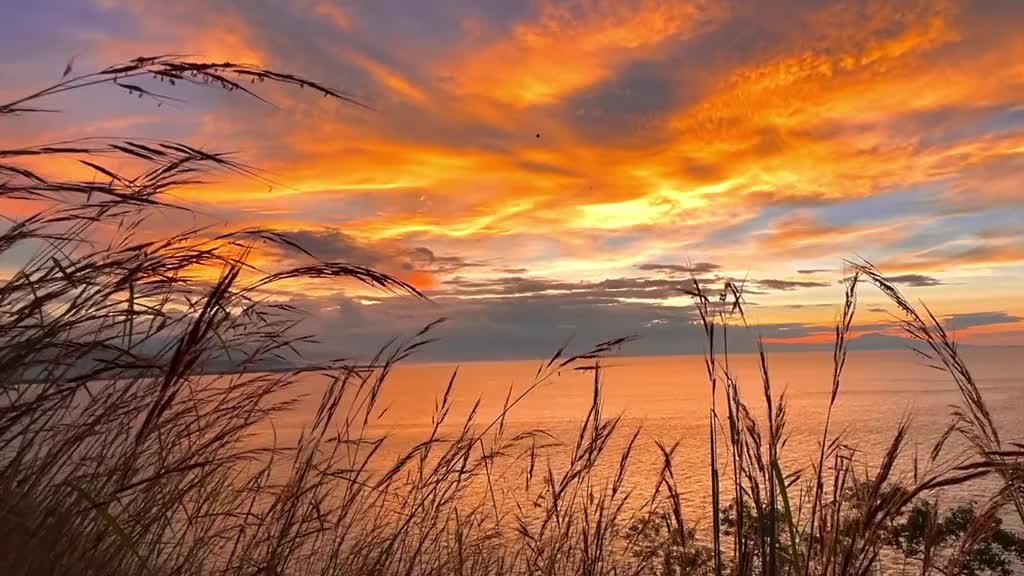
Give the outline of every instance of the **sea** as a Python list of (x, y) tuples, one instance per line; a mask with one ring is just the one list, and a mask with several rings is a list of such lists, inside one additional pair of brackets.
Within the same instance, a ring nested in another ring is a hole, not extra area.
[[(594, 399), (595, 377), (599, 378), (602, 418), (618, 418), (618, 430), (600, 466), (611, 477), (619, 464), (618, 454), (639, 429), (629, 466), (629, 483), (640, 493), (649, 493), (657, 483), (664, 463), (660, 446), (673, 448), (673, 474), (688, 514), (695, 523), (707, 522), (710, 510), (710, 430), (713, 425), (725, 444), (728, 425), (724, 392), (720, 384), (716, 400), (718, 420), (712, 418), (712, 393), (704, 357), (694, 356), (616, 357), (601, 359), (599, 372), (559, 369), (535, 386), (543, 360), (479, 362), (411, 363), (397, 365), (381, 389), (375, 414), (368, 425), (368, 434), (389, 437), (377, 458), (386, 464), (429, 436), (449, 381), (451, 407), (441, 432), (452, 435), (476, 406), (477, 428), (494, 422), (509, 401), (530, 390), (506, 412), (504, 426), (507, 437), (526, 431), (541, 431), (550, 444), (567, 447), (549, 451), (547, 459), (566, 458)], [(909, 430), (896, 475), (907, 480), (936, 468), (929, 454), (951, 421), (951, 412), (963, 403), (954, 379), (909, 350), (866, 351), (850, 350), (831, 419), (829, 443), (837, 439), (856, 456), (857, 470), (865, 477), (872, 475), (903, 419), (909, 421)], [(784, 399), (786, 408), (785, 441), (781, 457), (786, 474), (809, 473), (818, 456), (832, 387), (833, 359), (831, 351), (773, 352), (767, 358), (773, 407)], [(1024, 433), (1024, 348), (979, 348), (965, 349), (964, 354), (1005, 443), (1023, 440)], [(728, 366), (750, 411), (765, 427), (766, 399), (759, 358), (753, 354), (731, 354)], [(308, 385), (295, 388), (302, 397), (294, 409), (274, 417), (273, 428), (278, 442), (302, 433), (310, 426), (323, 385), (310, 376)], [(957, 487), (942, 498), (981, 502), (993, 492), (993, 482), (980, 481)], [(967, 453), (965, 443), (955, 436), (940, 458), (944, 464)], [(719, 459), (725, 485), (728, 472), (727, 453), (724, 448)]]

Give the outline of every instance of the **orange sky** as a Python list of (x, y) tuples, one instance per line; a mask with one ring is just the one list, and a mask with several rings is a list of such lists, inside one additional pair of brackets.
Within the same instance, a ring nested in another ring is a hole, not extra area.
[[(307, 76), (353, 94), (372, 108), (370, 112), (296, 91), (268, 89), (274, 107), (211, 91), (185, 90), (186, 104), (162, 107), (102, 89), (55, 103), (62, 115), (15, 120), (0, 145), (94, 135), (170, 137), (239, 155), (279, 185), (237, 178), (183, 192), (181, 199), (231, 226), (270, 225), (296, 234), (326, 256), (369, 264), (411, 280), (435, 296), (435, 307), (388, 317), (395, 330), (436, 313), (488, 318), (485, 325), (464, 320), (473, 334), (504, 334), (515, 317), (498, 313), (513, 298), (528, 299), (538, 314), (520, 322), (545, 334), (545, 309), (557, 329), (583, 333), (659, 325), (660, 316), (686, 318), (685, 299), (664, 288), (688, 274), (677, 267), (702, 262), (709, 282), (748, 278), (752, 315), (765, 326), (786, 327), (773, 341), (814, 342), (833, 319), (841, 297), (842, 259), (866, 257), (951, 321), (966, 342), (1024, 344), (1020, 283), (1024, 275), (1024, 84), (1024, 2), (1005, 1), (605, 1), (367, 2), (332, 0), (169, 2), (98, 0), (92, 3), (43, 2), (25, 9), (22, 23), (1, 23), (2, 50), (13, 55), (0, 80), (0, 100), (53, 81), (71, 55), (79, 67), (96, 67), (143, 54), (185, 52), (206, 58), (241, 60)], [(359, 321), (381, 310), (332, 287), (302, 287), (282, 298), (321, 298), (309, 304), (315, 311), (345, 309)], [(879, 297), (866, 291), (861, 322), (887, 333)], [(591, 319), (621, 304), (607, 323)]]

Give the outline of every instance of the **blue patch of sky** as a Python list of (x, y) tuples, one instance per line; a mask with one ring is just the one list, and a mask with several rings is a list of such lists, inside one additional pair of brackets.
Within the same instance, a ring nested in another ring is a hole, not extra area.
[(815, 207), (810, 210), (815, 219), (825, 225), (846, 226), (876, 223), (925, 213), (942, 211), (944, 204), (941, 197), (941, 186), (927, 185), (897, 190), (890, 192), (852, 200), (842, 201)]
[[(66, 52), (65, 59), (75, 55), (73, 51), (82, 47), (76, 45), (82, 33), (100, 32), (116, 37), (125, 37), (135, 33), (135, 19), (121, 12), (98, 9), (92, 2), (61, 2), (53, 0), (20, 1), (12, 9), (13, 17), (0, 19), (0, 51), (13, 60), (31, 56), (37, 63), (40, 53), (49, 54)], [(52, 72), (58, 77), (62, 71), (64, 62), (60, 62)]]
[(764, 207), (758, 214), (735, 224), (716, 230), (709, 234), (702, 240), (702, 244), (711, 246), (735, 244), (741, 242), (752, 234), (764, 231), (771, 228), (772, 224), (781, 218), (785, 217), (805, 208), (805, 206), (794, 204), (781, 204)]
[(919, 223), (908, 229), (910, 236), (889, 247), (893, 249), (918, 249), (956, 239), (968, 238), (983, 232), (1012, 227), (1024, 220), (1024, 206), (1012, 205), (973, 211), (957, 212), (950, 209), (941, 184), (934, 184), (908, 188), (863, 198), (813, 206), (801, 204), (782, 204), (765, 207), (756, 215), (736, 224), (714, 231), (703, 240), (706, 245), (725, 245), (742, 241), (751, 235), (768, 230), (778, 221), (798, 213), (808, 215), (821, 225), (839, 227), (865, 225), (883, 225), (887, 222), (904, 218), (932, 215), (932, 220)]
[(403, 0), (385, 0), (373, 2), (346, 3), (342, 5), (376, 35), (385, 30), (392, 34), (398, 34), (407, 41), (428, 46), (444, 47), (465, 38), (462, 16), (472, 16), (483, 22), (485, 30), (502, 34), (510, 27), (521, 21), (534, 18), (537, 8), (531, 3), (500, 0), (440, 0), (428, 2), (410, 2)]
[(1024, 221), (1024, 206), (1011, 205), (968, 211), (950, 210), (948, 200), (944, 198), (941, 183), (905, 189), (879, 195), (822, 206), (811, 209), (814, 218), (824, 225), (839, 226), (872, 225), (909, 217), (932, 216), (906, 228), (907, 235), (885, 248), (896, 251), (918, 250), (941, 245), (952, 241), (969, 239), (987, 231), (1011, 228)]
[(957, 142), (979, 138), (997, 136), (1024, 130), (1024, 107), (1015, 105), (991, 109), (978, 115), (969, 122), (944, 126), (942, 130), (931, 133), (926, 132), (919, 144), (924, 147), (949, 145)]
[(615, 250), (624, 249), (649, 239), (649, 235), (638, 233), (626, 233), (624, 234), (617, 234), (609, 236), (600, 240), (599, 245), (604, 248)]
[(631, 64), (610, 80), (580, 92), (565, 103), (566, 114), (580, 132), (595, 139), (612, 138), (619, 136), (629, 136), (639, 132), (645, 132), (648, 127), (661, 125), (660, 119), (675, 109), (677, 85), (671, 77), (671, 73), (657, 62), (645, 61)]
[(1020, 222), (1024, 221), (1024, 207), (1016, 206), (1008, 206), (967, 213), (954, 214), (938, 218), (920, 225), (913, 230), (913, 234), (894, 244), (890, 247), (898, 251), (913, 250), (920, 250), (938, 247), (950, 242), (976, 239), (980, 234), (991, 231), (1019, 229)]

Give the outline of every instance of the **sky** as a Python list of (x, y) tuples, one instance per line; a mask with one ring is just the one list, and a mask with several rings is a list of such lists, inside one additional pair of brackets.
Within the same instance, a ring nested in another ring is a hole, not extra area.
[[(184, 52), (198, 59), (246, 62), (301, 75), (351, 94), (368, 108), (354, 107), (297, 90), (266, 89), (270, 104), (209, 89), (181, 88), (182, 102), (160, 107), (106, 86), (50, 103), (61, 112), (11, 120), (0, 136), (0, 147), (90, 136), (169, 137), (211, 150), (230, 151), (262, 170), (267, 179), (224, 177), (211, 185), (181, 191), (176, 199), (222, 226), (268, 226), (284, 231), (322, 258), (371, 266), (409, 281), (431, 298), (389, 297), (350, 285), (295, 283), (272, 295), (308, 311), (305, 329), (317, 333), (331, 352), (361, 354), (392, 336), (407, 335), (437, 317), (449, 318), (427, 359), (544, 357), (572, 335), (582, 344), (637, 333), (636, 355), (701, 352), (692, 302), (681, 290), (693, 275), (712, 287), (744, 280), (749, 314), (772, 346), (796, 348), (828, 344), (843, 295), (844, 260), (863, 258), (875, 264), (913, 298), (926, 302), (967, 345), (1024, 345), (1024, 190), (1024, 3), (1017, 0), (828, 1), (824, 0), (698, 1), (327, 0), (17, 1), (0, 24), (0, 101), (55, 82), (69, 60), (77, 70), (94, 69), (141, 55)], [(882, 296), (864, 289), (857, 324), (862, 346), (901, 346)], [(167, 215), (152, 222), (149, 234), (193, 225), (196, 216)], [(303, 257), (268, 248), (258, 256), (265, 264), (286, 265)]]

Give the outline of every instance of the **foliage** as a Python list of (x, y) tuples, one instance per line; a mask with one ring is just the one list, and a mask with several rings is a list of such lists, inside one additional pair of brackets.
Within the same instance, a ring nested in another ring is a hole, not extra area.
[(627, 538), (635, 543), (632, 553), (638, 564), (637, 574), (655, 576), (707, 575), (711, 573), (713, 557), (710, 547), (698, 540), (696, 528), (687, 525), (680, 531), (674, 525), (674, 521), (670, 513), (664, 510), (653, 510), (635, 521), (627, 528)]
[(1014, 573), (1014, 568), (1024, 561), (1024, 535), (1004, 527), (1002, 519), (995, 515), (979, 528), (977, 506), (973, 503), (960, 504), (943, 511), (934, 501), (918, 500), (900, 519), (892, 524), (887, 531), (885, 543), (895, 548), (909, 558), (913, 558), (926, 565), (944, 567), (943, 573), (960, 576), (1009, 576)]

